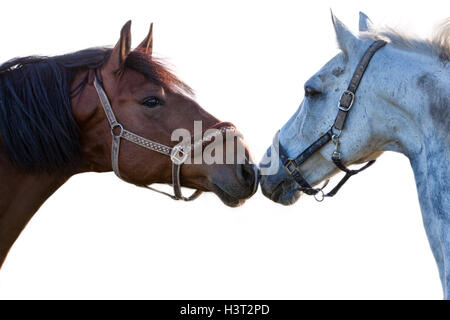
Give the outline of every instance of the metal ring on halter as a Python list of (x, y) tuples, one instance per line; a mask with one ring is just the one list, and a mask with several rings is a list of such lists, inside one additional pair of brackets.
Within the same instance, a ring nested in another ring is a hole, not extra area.
[(321, 189), (317, 189), (317, 193), (316, 193), (313, 195), (315, 200), (318, 202), (322, 202), (324, 200), (325, 196), (325, 194), (323, 190)]
[[(333, 142), (334, 142), (340, 138), (342, 131), (342, 130), (337, 129), (333, 127), (332, 130), (332, 136), (331, 138)], [(333, 132), (335, 131), (338, 133)]]
[[(330, 180), (328, 178), (322, 185), (320, 188), (315, 189), (316, 193), (313, 195), (316, 201), (321, 202), (324, 200), (325, 196), (325, 195), (324, 191), (323, 191), (328, 184)], [(319, 195), (321, 196), (318, 196)]]
[[(122, 137), (124, 132), (124, 127), (119, 123), (115, 123), (111, 125), (111, 132), (114, 138), (115, 137)], [(116, 135), (114, 132), (114, 130), (117, 128), (121, 129), (120, 130), (119, 134)]]
[(185, 148), (181, 145), (178, 145), (174, 147), (173, 146), (170, 157), (172, 162), (177, 165), (180, 165), (184, 163), (187, 159), (189, 155), (189, 152), (185, 152)]

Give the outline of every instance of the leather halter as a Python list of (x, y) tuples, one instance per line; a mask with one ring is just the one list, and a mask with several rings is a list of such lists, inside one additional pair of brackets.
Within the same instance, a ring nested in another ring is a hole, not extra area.
[[(119, 163), (120, 141), (124, 139), (145, 148), (162, 154), (170, 157), (172, 164), (172, 183), (174, 195), (156, 189), (146, 185), (138, 185), (165, 195), (174, 200), (179, 200), (190, 201), (194, 200), (200, 196), (203, 191), (197, 190), (189, 197), (184, 197), (181, 190), (180, 175), (181, 166), (186, 162), (190, 153), (196, 147), (212, 141), (212, 136), (205, 137), (191, 145), (185, 146), (179, 144), (173, 147), (171, 147), (149, 140), (125, 129), (122, 124), (117, 121), (110, 103), (102, 84), (95, 74), (94, 79), (94, 86), (98, 94), (102, 106), (107, 118), (111, 130), (112, 138), (112, 147), (111, 156), (112, 168), (117, 177), (123, 179), (120, 174)], [(228, 131), (236, 131), (233, 125), (228, 123), (218, 123), (222, 126), (218, 128), (220, 135)]]
[[(315, 197), (318, 202), (322, 201), (326, 197), (333, 197), (348, 180), (352, 176), (370, 167), (376, 160), (368, 161), (364, 166), (356, 170), (352, 170), (346, 167), (343, 162), (341, 153), (339, 151), (339, 139), (344, 128), (347, 117), (354, 103), (356, 92), (364, 74), (374, 54), (380, 49), (386, 45), (386, 41), (378, 40), (371, 44), (360, 61), (354, 73), (347, 89), (342, 94), (338, 106), (338, 111), (337, 116), (333, 125), (328, 131), (314, 142), (299, 155), (295, 158), (291, 159), (284, 148), (279, 143), (279, 156), (287, 172), (296, 181), (299, 186), (298, 190)], [(328, 183), (328, 179), (321, 188), (313, 188), (302, 175), (300, 171), (300, 166), (316, 152), (331, 141), (335, 144), (335, 149), (331, 157), (332, 161), (336, 167), (345, 172), (345, 176), (340, 181), (331, 191), (326, 194), (322, 191)], [(317, 198), (317, 194), (322, 195)]]

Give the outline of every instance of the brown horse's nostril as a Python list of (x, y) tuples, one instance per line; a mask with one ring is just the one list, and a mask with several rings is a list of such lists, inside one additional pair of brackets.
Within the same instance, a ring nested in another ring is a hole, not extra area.
[(259, 170), (257, 166), (253, 164), (242, 164), (237, 166), (237, 174), (239, 179), (242, 184), (251, 188), (252, 190), (252, 194), (256, 192), (259, 180)]

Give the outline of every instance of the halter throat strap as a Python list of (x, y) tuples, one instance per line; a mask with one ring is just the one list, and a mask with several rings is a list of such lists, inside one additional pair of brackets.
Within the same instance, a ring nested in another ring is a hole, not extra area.
[(165, 195), (174, 200), (178, 200), (191, 201), (197, 198), (201, 195), (202, 191), (196, 190), (190, 197), (185, 197), (182, 195), (180, 179), (181, 166), (187, 159), (190, 150), (186, 150), (179, 145), (172, 147), (167, 146), (145, 138), (138, 135), (125, 129), (122, 124), (117, 121), (109, 100), (103, 87), (95, 74), (94, 77), (94, 85), (107, 118), (111, 130), (112, 138), (111, 158), (112, 168), (114, 172), (119, 178), (123, 179), (120, 174), (119, 163), (120, 144), (121, 138), (147, 149), (157, 152), (170, 157), (172, 164), (172, 184), (174, 191), (174, 195), (161, 191), (149, 186), (143, 185), (137, 185)]
[[(355, 175), (373, 165), (376, 160), (371, 160), (359, 169), (353, 170), (346, 167), (342, 160), (342, 156), (339, 150), (340, 143), (339, 139), (344, 128), (349, 113), (353, 106), (355, 99), (355, 95), (364, 74), (374, 54), (380, 49), (386, 45), (386, 41), (379, 40), (372, 43), (366, 51), (360, 61), (350, 81), (348, 88), (342, 94), (338, 106), (338, 112), (333, 126), (323, 135), (315, 141), (299, 155), (293, 159), (289, 158), (287, 152), (280, 143), (279, 146), (279, 157), (289, 175), (296, 181), (299, 186), (298, 190), (310, 195), (315, 196), (316, 200), (321, 201), (326, 197), (333, 197), (348, 180), (351, 176)], [(299, 167), (315, 153), (331, 141), (335, 144), (335, 149), (331, 157), (332, 161), (338, 169), (345, 172), (345, 176), (340, 181), (331, 191), (325, 194), (323, 190), (328, 183), (328, 179), (321, 188), (313, 188), (301, 174)]]

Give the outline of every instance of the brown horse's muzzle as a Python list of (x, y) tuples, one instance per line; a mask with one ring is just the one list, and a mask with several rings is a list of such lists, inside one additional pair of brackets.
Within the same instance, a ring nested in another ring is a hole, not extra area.
[(257, 166), (253, 164), (247, 163), (248, 164), (222, 165), (221, 168), (216, 168), (215, 172), (211, 177), (211, 191), (215, 193), (225, 204), (231, 207), (236, 207), (243, 204), (246, 200), (256, 193), (259, 182), (259, 170)]

